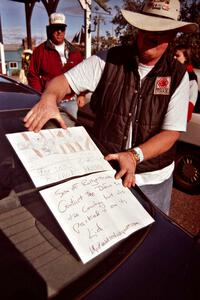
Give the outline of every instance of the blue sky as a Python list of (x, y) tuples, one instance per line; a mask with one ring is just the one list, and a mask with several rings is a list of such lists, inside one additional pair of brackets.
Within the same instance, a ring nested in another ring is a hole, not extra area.
[[(23, 3), (15, 2), (8, 0), (0, 0), (0, 10), (2, 27), (4, 44), (13, 43), (21, 43), (22, 39), (26, 36), (25, 15), (25, 8)], [(67, 26), (66, 37), (70, 40), (72, 39), (76, 32), (78, 32), (84, 23), (84, 14), (82, 9), (78, 0), (60, 0), (57, 8), (57, 12), (63, 12), (66, 17), (68, 28)], [(46, 39), (46, 26), (48, 23), (48, 17), (45, 9), (42, 2), (36, 2), (33, 10), (31, 22), (32, 32), (32, 37), (36, 39), (36, 43), (38, 44)], [(116, 12), (113, 8), (111, 16), (103, 14), (105, 20), (105, 24), (101, 22), (100, 30), (100, 34), (103, 35), (108, 30), (111, 34), (114, 33), (114, 28), (111, 22), (112, 18), (116, 13)], [(123, 1), (119, 0), (109, 0), (109, 6), (114, 7), (114, 5), (122, 6)], [(105, 12), (100, 9), (99, 12)]]

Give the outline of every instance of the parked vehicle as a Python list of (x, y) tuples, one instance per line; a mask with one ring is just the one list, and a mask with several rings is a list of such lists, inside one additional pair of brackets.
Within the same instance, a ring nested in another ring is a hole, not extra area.
[(174, 186), (186, 193), (191, 194), (200, 194), (200, 70), (195, 68), (195, 73), (197, 74), (198, 78), (199, 92), (197, 101), (192, 115), (192, 119), (190, 121), (187, 126), (187, 132), (182, 133), (178, 143), (174, 174)]
[[(137, 186), (132, 190), (133, 194), (155, 220), (151, 225), (138, 231), (109, 249), (86, 264), (82, 263), (75, 252), (67, 237), (63, 232), (43, 200), (39, 192), (40, 188), (35, 188), (29, 176), (6, 138), (5, 133), (20, 132), (25, 130), (22, 120), (30, 107), (39, 100), (39, 94), (33, 90), (12, 80), (0, 76), (0, 99), (6, 100), (0, 110), (0, 142), (1, 146), (0, 157), (0, 279), (1, 286), (0, 298), (4, 300), (55, 300), (78, 299), (92, 300), (101, 299), (130, 300), (134, 299), (139, 300), (200, 299), (199, 277), (200, 273), (200, 246), (198, 237), (188, 233), (157, 209), (145, 196)], [(65, 112), (67, 125), (72, 126), (74, 121)], [(57, 124), (49, 122), (45, 128), (51, 128)]]
[(182, 133), (177, 147), (177, 153), (175, 165), (174, 176), (174, 185), (181, 190), (187, 193), (192, 194), (200, 194), (200, 113), (193, 113), (191, 121), (188, 123), (187, 132)]
[(23, 109), (29, 109), (35, 104), (36, 104), (40, 97), (40, 93), (39, 93), (31, 88), (16, 81), (6, 76), (1, 75), (0, 78), (0, 111), (12, 110)]

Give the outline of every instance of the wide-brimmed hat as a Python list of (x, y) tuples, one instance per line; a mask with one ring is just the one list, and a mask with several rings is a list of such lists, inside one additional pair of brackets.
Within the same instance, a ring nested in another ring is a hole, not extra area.
[(58, 25), (66, 27), (67, 26), (65, 22), (65, 15), (61, 13), (52, 13), (49, 18), (49, 27), (60, 26)]
[(180, 2), (177, 0), (165, 0), (161, 1), (155, 0), (147, 0), (143, 6), (141, 12), (134, 12), (126, 10), (121, 10), (123, 16), (127, 22), (139, 29), (147, 31), (162, 31), (175, 30), (186, 33), (198, 31), (198, 24), (180, 21)]

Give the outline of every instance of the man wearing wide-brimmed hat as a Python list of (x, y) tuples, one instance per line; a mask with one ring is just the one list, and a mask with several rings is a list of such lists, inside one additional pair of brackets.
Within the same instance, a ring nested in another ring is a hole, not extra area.
[(123, 186), (130, 187), (136, 183), (147, 196), (165, 213), (169, 212), (172, 187), (172, 176), (174, 165), (175, 143), (179, 137), (179, 131), (186, 131), (187, 114), (189, 94), (189, 79), (184, 66), (175, 60), (169, 50), (169, 44), (174, 38), (177, 32), (194, 32), (198, 30), (198, 24), (180, 21), (180, 4), (178, 0), (158, 1), (146, 1), (140, 13), (122, 10), (123, 17), (132, 25), (138, 28), (137, 43), (132, 46), (122, 46), (112, 48), (106, 52), (91, 57), (66, 73), (52, 81), (38, 103), (27, 115), (24, 120), (27, 128), (38, 132), (49, 118), (56, 118), (62, 127), (66, 127), (57, 108), (57, 104), (64, 95), (74, 90), (77, 94), (85, 90), (93, 91), (91, 106), (96, 115), (93, 131), (97, 140), (110, 154), (106, 156), (106, 160), (115, 160), (119, 163), (120, 171), (116, 174), (116, 178), (123, 178)]

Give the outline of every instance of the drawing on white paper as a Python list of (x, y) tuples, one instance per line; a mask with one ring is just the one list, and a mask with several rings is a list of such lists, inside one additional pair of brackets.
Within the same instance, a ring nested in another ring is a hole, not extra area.
[(45, 201), (82, 260), (85, 263), (101, 253), (122, 239), (127, 237), (132, 233), (150, 224), (155, 220), (148, 214), (129, 189), (123, 187), (121, 180), (114, 180), (114, 170), (106, 172), (97, 173), (72, 180), (44, 190), (40, 192)]
[[(74, 136), (73, 136), (66, 130), (58, 129), (56, 133), (53, 130), (41, 131), (37, 134), (30, 134), (30, 132), (25, 132), (19, 133), (19, 137), (21, 134), (21, 137), (17, 143), (18, 149), (22, 151), (30, 150), (31, 154), (30, 160), (34, 159), (34, 153), (36, 156), (36, 160), (38, 157), (42, 158), (49, 155), (58, 154), (69, 154), (77, 152), (85, 151), (96, 150), (96, 147), (88, 135), (84, 137), (79, 135), (75, 136), (77, 140), (74, 140)], [(47, 135), (47, 131), (51, 135), (49, 136)]]
[(86, 174), (98, 171), (110, 170), (112, 169), (108, 162), (104, 160), (103, 156), (92, 140), (89, 136), (84, 128), (80, 126), (66, 129), (52, 129), (42, 130), (38, 133), (30, 132), (15, 133), (6, 135), (28, 172), (36, 187), (40, 187), (52, 183), (75, 176)]

